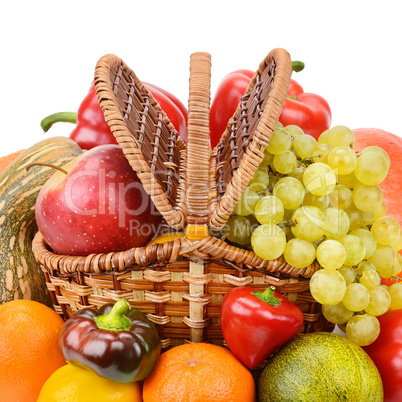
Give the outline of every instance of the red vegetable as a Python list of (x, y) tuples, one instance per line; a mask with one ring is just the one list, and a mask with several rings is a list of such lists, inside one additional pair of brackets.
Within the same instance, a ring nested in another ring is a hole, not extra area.
[[(309, 93), (305, 93), (301, 85), (296, 81), (292, 79), (288, 91), (288, 95), (296, 99), (288, 98), (286, 100), (279, 120), (284, 126), (294, 124), (302, 128), (304, 132), (311, 135), (316, 138), (324, 131), (330, 127), (332, 114), (329, 105), (325, 99), (318, 95)], [(254, 73), (252, 70), (242, 70), (234, 71), (225, 76), (219, 85), (216, 92), (211, 106), (210, 119), (211, 147), (215, 147), (219, 142), (229, 120), (233, 115), (239, 103), (240, 99), (244, 94)], [(301, 71), (300, 62), (294, 62), (293, 67), (294, 71)]]
[(381, 329), (380, 334), (375, 342), (363, 348), (374, 362), (378, 369), (382, 378), (384, 387), (384, 402), (398, 402), (402, 401), (402, 310), (389, 311), (382, 315), (377, 317), (380, 323)]
[(265, 359), (270, 356), (273, 352), (298, 333), (303, 324), (303, 314), (298, 307), (283, 296), (275, 292), (275, 287), (271, 286), (262, 292), (249, 287), (241, 287), (230, 290), (223, 299), (221, 307), (221, 327), (223, 336), (232, 353), (244, 364), (251, 369), (256, 367)]
[(252, 70), (242, 70), (234, 71), (225, 76), (218, 87), (211, 105), (210, 114), (210, 131), (211, 147), (214, 148), (219, 143), (221, 136), (225, 130), (230, 118), (232, 117), (239, 103), (240, 99), (244, 94), (254, 73)]
[[(88, 150), (98, 145), (111, 144), (118, 144), (109, 126), (106, 122), (97, 97), (94, 84), (92, 84), (88, 93), (81, 103), (77, 113), (69, 112), (56, 113), (49, 116), (42, 120), (41, 125), (44, 131), (48, 131), (53, 124), (57, 122), (65, 122), (78, 123), (69, 136), (83, 149)], [(176, 129), (183, 140), (187, 143), (187, 111), (185, 107), (177, 97), (162, 89), (151, 84), (144, 83)]]

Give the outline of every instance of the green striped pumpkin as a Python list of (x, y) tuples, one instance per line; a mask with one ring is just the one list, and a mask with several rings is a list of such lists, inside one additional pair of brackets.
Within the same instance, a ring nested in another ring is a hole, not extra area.
[(83, 152), (77, 144), (69, 138), (59, 136), (45, 139), (33, 145), (18, 156), (0, 175), (0, 287), (1, 297), (0, 304), (16, 299), (31, 299), (51, 306), (50, 294), (47, 289), (44, 276), (39, 265), (35, 260), (32, 250), (32, 240), (38, 229), (35, 220), (35, 202), (41, 187), (54, 172), (52, 168), (44, 166), (34, 166), (27, 171), (25, 167), (33, 163), (48, 163), (58, 166), (62, 166)]
[(307, 402), (305, 401), (330, 402), (346, 401), (379, 402), (383, 401), (383, 384), (376, 366), (363, 349), (345, 337), (331, 333), (319, 332), (305, 335), (301, 334), (296, 336), (276, 352), (268, 361), (259, 380), (259, 402), (273, 401), (278, 401)]

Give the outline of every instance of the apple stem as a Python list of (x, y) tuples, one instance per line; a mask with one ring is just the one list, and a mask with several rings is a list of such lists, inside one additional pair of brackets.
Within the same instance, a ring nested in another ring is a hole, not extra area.
[(41, 162), (34, 162), (36, 163), (32, 163), (26, 166), (26, 167), (27, 172), (31, 167), (36, 166), (45, 166), (50, 167), (54, 169), (58, 170), (63, 173), (67, 175), (68, 173), (67, 171), (62, 168), (52, 164)]

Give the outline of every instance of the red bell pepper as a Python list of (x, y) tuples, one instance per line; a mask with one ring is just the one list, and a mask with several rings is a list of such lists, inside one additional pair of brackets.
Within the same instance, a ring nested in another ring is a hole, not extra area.
[(288, 96), (285, 101), (279, 120), (284, 126), (291, 125), (296, 125), (303, 129), (304, 133), (309, 134), (317, 139), (323, 131), (327, 130), (330, 127), (332, 116), (330, 107), (327, 101), (319, 95), (311, 93), (305, 93), (300, 85), (300, 84), (293, 82), (290, 86), (288, 92)]
[(230, 350), (241, 362), (251, 369), (256, 367), (273, 353), (277, 349), (298, 333), (303, 324), (303, 315), (300, 309), (286, 298), (275, 291), (275, 287), (271, 286), (262, 292), (249, 287), (240, 287), (231, 289), (224, 297), (221, 306), (221, 327), (223, 336)]
[(391, 310), (382, 315), (377, 317), (380, 323), (381, 330), (378, 338), (371, 344), (363, 348), (376, 365), (383, 381), (384, 391), (384, 402), (398, 402), (402, 401), (402, 310)]
[[(118, 144), (109, 126), (106, 122), (97, 97), (94, 84), (92, 84), (88, 93), (81, 103), (77, 113), (73, 112), (63, 112), (53, 114), (43, 119), (41, 123), (42, 128), (45, 132), (49, 130), (52, 125), (57, 122), (67, 122), (76, 123), (76, 126), (70, 134), (70, 138), (74, 140), (82, 149), (88, 150), (98, 145), (111, 144)], [(152, 84), (144, 83), (178, 132), (183, 141), (187, 142), (187, 109), (176, 96)]]
[[(305, 93), (301, 85), (296, 81), (292, 79), (289, 86), (288, 93), (288, 97), (286, 100), (279, 120), (284, 126), (292, 124), (296, 125), (302, 128), (304, 132), (311, 135), (316, 138), (324, 131), (330, 127), (332, 117), (330, 107), (326, 100), (318, 95), (310, 93)], [(225, 76), (218, 87), (211, 105), (210, 118), (211, 147), (215, 147), (219, 143), (221, 136), (225, 130), (230, 119), (233, 115), (255, 72), (243, 69), (234, 71)], [(293, 71), (301, 71), (304, 66), (302, 62), (293, 62)]]

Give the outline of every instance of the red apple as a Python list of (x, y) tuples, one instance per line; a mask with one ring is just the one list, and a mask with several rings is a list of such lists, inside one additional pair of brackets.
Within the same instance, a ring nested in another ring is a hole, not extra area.
[(105, 253), (124, 250), (145, 245), (155, 233), (161, 220), (160, 215), (119, 146), (110, 144), (98, 146), (81, 155), (63, 167), (68, 173), (57, 171), (49, 179), (42, 188), (37, 198), (35, 214), (38, 227), (47, 243), (55, 253), (70, 255), (88, 255), (92, 253)]

